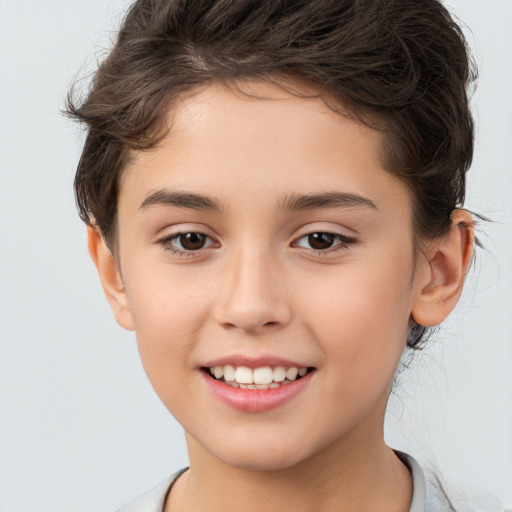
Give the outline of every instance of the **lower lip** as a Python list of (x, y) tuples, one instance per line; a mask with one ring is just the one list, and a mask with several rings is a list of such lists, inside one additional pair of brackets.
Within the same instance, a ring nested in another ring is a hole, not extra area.
[(282, 406), (290, 401), (304, 390), (310, 382), (314, 371), (297, 380), (279, 387), (260, 390), (255, 390), (236, 388), (214, 379), (201, 370), (202, 376), (210, 391), (223, 402), (233, 408), (243, 412), (252, 413), (258, 413), (268, 411)]

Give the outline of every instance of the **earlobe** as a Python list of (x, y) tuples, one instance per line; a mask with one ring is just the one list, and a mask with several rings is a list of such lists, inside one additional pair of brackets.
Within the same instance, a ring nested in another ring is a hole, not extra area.
[(455, 307), (461, 295), (466, 275), (473, 256), (474, 244), (474, 224), (471, 214), (464, 210), (454, 210), (451, 216), (452, 224), (450, 231), (442, 237), (433, 241), (427, 249), (424, 261), (420, 265), (422, 269), (418, 269), (415, 295), (412, 307), (412, 316), (415, 322), (424, 326), (432, 326), (439, 325), (450, 313)]
[(133, 319), (128, 304), (126, 293), (117, 262), (115, 260), (105, 242), (98, 228), (91, 226), (87, 226), (87, 236), (89, 253), (96, 267), (104, 291), (107, 299), (112, 309), (117, 322), (124, 328), (128, 330), (134, 330), (134, 326)]

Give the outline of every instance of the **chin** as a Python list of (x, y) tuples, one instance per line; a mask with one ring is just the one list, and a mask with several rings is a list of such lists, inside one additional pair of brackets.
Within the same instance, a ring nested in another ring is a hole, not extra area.
[(225, 464), (250, 471), (275, 471), (284, 470), (300, 464), (309, 458), (308, 454), (299, 449), (300, 443), (295, 442), (288, 445), (288, 446), (281, 443), (266, 443), (264, 447), (260, 444), (244, 443), (240, 444), (232, 443), (221, 452), (220, 450), (212, 451), (213, 455), (222, 460)]

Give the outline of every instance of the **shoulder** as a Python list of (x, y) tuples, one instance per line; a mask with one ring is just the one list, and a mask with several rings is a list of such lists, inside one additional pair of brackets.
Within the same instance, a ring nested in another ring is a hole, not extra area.
[[(488, 492), (469, 488), (461, 489), (452, 484), (444, 485), (440, 482), (438, 477), (429, 474), (427, 485), (431, 503), (430, 508), (426, 507), (426, 512), (433, 512), (439, 510), (444, 510), (458, 512), (506, 512), (495, 497)], [(446, 508), (439, 508), (439, 504), (443, 504)]]
[(411, 456), (401, 452), (396, 452), (399, 457), (410, 469), (413, 479), (413, 498), (409, 512), (506, 512), (495, 497), (483, 491), (471, 491), (467, 490), (463, 491), (450, 484), (451, 485), (444, 484), (435, 472), (424, 470), (416, 460)]
[[(414, 458), (402, 452), (395, 451), (398, 457), (404, 462), (411, 472), (413, 480), (413, 496), (409, 512), (506, 512), (494, 497), (484, 492), (467, 492), (455, 491), (451, 486), (449, 492), (433, 472), (426, 472)], [(189, 468), (183, 468), (164, 480), (148, 491), (120, 508), (117, 512), (162, 512), (168, 492), (175, 480)]]
[(189, 468), (183, 468), (165, 479), (148, 491), (121, 507), (117, 512), (163, 512), (163, 509), (167, 495), (172, 485), (179, 476)]

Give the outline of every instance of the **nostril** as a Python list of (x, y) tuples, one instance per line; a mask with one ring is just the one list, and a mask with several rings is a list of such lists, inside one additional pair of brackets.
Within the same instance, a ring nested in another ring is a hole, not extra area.
[(252, 267), (238, 276), (235, 283), (227, 284), (213, 309), (213, 316), (218, 324), (228, 329), (235, 327), (246, 332), (255, 332), (262, 329), (267, 330), (288, 324), (292, 316), (289, 305), (283, 293), (275, 289), (276, 285), (263, 278), (257, 268)]
[(265, 312), (260, 313), (255, 311), (251, 312), (232, 312), (223, 318), (222, 317), (218, 318), (219, 323), (225, 328), (231, 330), (235, 328), (248, 332), (256, 332), (260, 330), (265, 330), (275, 328), (283, 324), (283, 322), (276, 320), (269, 320), (267, 321), (265, 317), (271, 316), (269, 313)]

